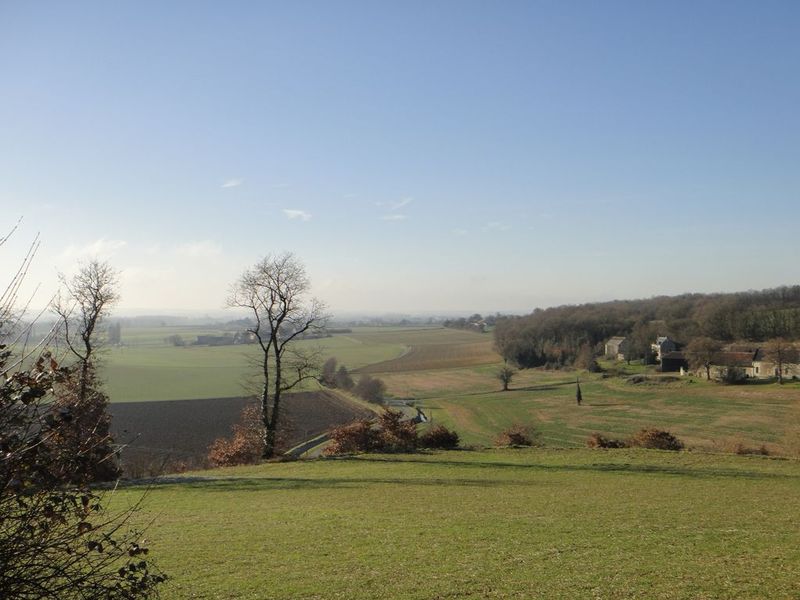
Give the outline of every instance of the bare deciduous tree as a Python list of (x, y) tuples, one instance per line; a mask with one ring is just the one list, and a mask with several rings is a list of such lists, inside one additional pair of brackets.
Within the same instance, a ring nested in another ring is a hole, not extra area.
[(694, 369), (705, 368), (707, 379), (710, 380), (710, 369), (715, 356), (721, 349), (721, 344), (715, 340), (707, 337), (699, 337), (691, 340), (687, 346), (686, 351), (690, 367)]
[(516, 374), (516, 371), (504, 364), (495, 374), (495, 378), (501, 382), (503, 386), (502, 391), (508, 391), (511, 382)]
[(779, 383), (783, 384), (783, 378), (786, 364), (797, 363), (799, 356), (798, 351), (794, 344), (782, 338), (777, 338), (768, 342), (764, 347), (764, 353), (767, 359), (774, 363)]
[(315, 378), (318, 367), (318, 353), (303, 351), (294, 344), (299, 338), (324, 326), (326, 319), (324, 305), (315, 299), (307, 299), (310, 283), (302, 263), (291, 252), (275, 256), (269, 255), (244, 272), (234, 286), (228, 301), (230, 307), (247, 309), (256, 323), (247, 330), (254, 335), (261, 350), (259, 365), (261, 417), (264, 425), (263, 458), (270, 458), (274, 455), (278, 430), (281, 422), (281, 395), (307, 379)]
[(56, 406), (70, 415), (69, 427), (62, 427), (58, 433), (58, 444), (72, 451), (63, 455), (75, 457), (64, 469), (72, 482), (81, 483), (114, 479), (120, 474), (112, 445), (108, 400), (97, 378), (96, 365), (96, 352), (101, 342), (99, 335), (103, 320), (119, 297), (117, 290), (117, 272), (107, 263), (96, 259), (82, 265), (72, 278), (61, 277), (63, 289), (53, 302), (53, 310), (61, 321), (63, 340), (69, 352), (76, 360), (75, 368), (70, 370), (69, 375), (54, 388)]
[(70, 280), (62, 274), (60, 278), (64, 289), (53, 302), (53, 309), (62, 321), (64, 340), (69, 350), (76, 358), (80, 367), (79, 393), (81, 401), (85, 399), (92, 378), (93, 360), (98, 341), (96, 337), (103, 319), (107, 316), (110, 309), (119, 299), (118, 288), (118, 273), (106, 262), (94, 259), (80, 266), (79, 270)]

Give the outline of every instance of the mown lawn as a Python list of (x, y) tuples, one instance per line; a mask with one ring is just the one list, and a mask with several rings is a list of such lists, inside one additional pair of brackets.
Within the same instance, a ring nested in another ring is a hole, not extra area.
[[(275, 464), (198, 473), (181, 483), (152, 486), (138, 519), (156, 519), (146, 534), (153, 557), (172, 578), (164, 590), (164, 598), (368, 599), (497, 598), (792, 598), (800, 596), (800, 529), (796, 521), (800, 503), (800, 464), (796, 461), (683, 452), (559, 450), (491, 450), (487, 451), (381, 456)], [(116, 492), (117, 503), (134, 501), (145, 491), (139, 487)]]

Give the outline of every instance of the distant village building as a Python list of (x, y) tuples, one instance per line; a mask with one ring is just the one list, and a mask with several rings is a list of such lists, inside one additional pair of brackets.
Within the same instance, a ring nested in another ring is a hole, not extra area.
[[(749, 351), (723, 351), (714, 355), (711, 364), (710, 371), (711, 377), (717, 379), (722, 378), (727, 370), (733, 368), (740, 369), (745, 377), (751, 378), (755, 376), (754, 366), (753, 361), (755, 352)], [(706, 371), (702, 369), (703, 373)]]
[(666, 336), (658, 336), (655, 343), (651, 344), (651, 348), (655, 357), (657, 362), (662, 362), (662, 356), (666, 353), (677, 351), (679, 348), (678, 344), (673, 340)]
[[(768, 359), (765, 354), (763, 349), (759, 348), (755, 353), (753, 360), (753, 369), (754, 377), (763, 378), (767, 378), (778, 377), (778, 365), (774, 362)], [(800, 378), (800, 364), (787, 362), (783, 364), (783, 370), (782, 377), (785, 379)]]
[(618, 337), (613, 337), (608, 340), (605, 345), (605, 356), (611, 358), (618, 360), (625, 360), (625, 355), (628, 351), (629, 343), (625, 337), (617, 336)]
[(663, 372), (679, 372), (684, 375), (689, 370), (688, 360), (684, 352), (678, 351), (670, 351), (662, 354), (660, 358), (661, 370)]

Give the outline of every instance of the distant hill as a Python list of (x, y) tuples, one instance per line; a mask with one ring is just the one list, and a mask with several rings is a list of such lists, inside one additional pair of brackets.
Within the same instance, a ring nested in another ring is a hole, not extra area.
[(800, 340), (800, 285), (755, 291), (708, 294), (688, 294), (633, 300), (622, 300), (538, 309), (526, 316), (499, 318), (495, 330), (495, 338), (498, 349), (503, 357), (523, 367), (571, 364), (582, 348), (595, 349), (613, 335), (630, 337), (635, 352), (642, 351), (658, 335), (667, 335), (682, 343), (701, 335), (724, 341), (744, 340), (758, 342), (779, 337)]

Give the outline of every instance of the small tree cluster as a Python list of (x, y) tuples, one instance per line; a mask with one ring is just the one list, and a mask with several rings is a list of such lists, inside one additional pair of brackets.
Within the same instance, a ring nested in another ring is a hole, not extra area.
[(573, 366), (579, 369), (584, 369), (590, 372), (598, 372), (601, 370), (595, 358), (594, 352), (588, 344), (584, 344), (579, 350), (574, 362)]
[(537, 433), (533, 427), (517, 423), (499, 433), (495, 440), (495, 445), (504, 447), (525, 446), (532, 446), (536, 444)]
[(215, 466), (231, 466), (256, 463), (261, 455), (263, 444), (264, 427), (261, 418), (261, 413), (259, 407), (255, 405), (248, 405), (242, 410), (239, 422), (232, 427), (232, 436), (228, 438), (217, 438), (209, 448), (208, 460)]
[(383, 402), (386, 391), (386, 385), (381, 379), (372, 377), (368, 374), (364, 374), (359, 379), (353, 390), (356, 395), (365, 400), (372, 403), (379, 404)]
[(331, 357), (323, 365), (320, 376), (320, 383), (326, 387), (351, 391), (355, 384), (345, 365), (338, 365), (337, 358)]
[(325, 455), (335, 455), (372, 452), (414, 452), (418, 447), (450, 449), (457, 447), (459, 439), (458, 433), (439, 425), (418, 437), (415, 421), (404, 418), (403, 412), (386, 409), (375, 422), (365, 419), (359, 420), (335, 429), (330, 433), (332, 442), (325, 450)]

